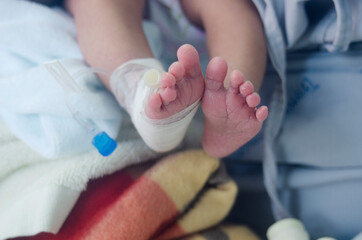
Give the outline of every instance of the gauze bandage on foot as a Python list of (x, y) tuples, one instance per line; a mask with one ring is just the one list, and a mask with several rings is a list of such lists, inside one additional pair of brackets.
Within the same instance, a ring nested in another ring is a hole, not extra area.
[(161, 84), (161, 77), (164, 72), (161, 63), (155, 59), (151, 58), (145, 59), (137, 59), (127, 62), (119, 67), (112, 73), (110, 83), (111, 90), (121, 105), (127, 110), (130, 115), (134, 125), (144, 141), (150, 148), (156, 151), (161, 152), (169, 151), (179, 145), (183, 138), (189, 125), (197, 110), (200, 102), (200, 99), (183, 110), (169, 117), (162, 119), (151, 119), (147, 117), (144, 110), (148, 102), (150, 94), (157, 92)]

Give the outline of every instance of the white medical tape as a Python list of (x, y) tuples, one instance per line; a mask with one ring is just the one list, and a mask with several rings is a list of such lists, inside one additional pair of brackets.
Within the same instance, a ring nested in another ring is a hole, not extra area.
[(148, 74), (153, 75), (158, 71), (159, 80), (164, 72), (159, 61), (152, 58), (146, 59), (137, 59), (127, 62), (116, 69), (111, 75), (110, 86), (111, 90), (119, 102), (129, 113), (135, 127), (146, 144), (152, 149), (158, 152), (163, 152), (171, 150), (180, 144), (185, 135), (186, 131), (200, 104), (200, 99), (195, 102), (181, 111), (169, 117), (162, 119), (151, 119), (146, 116), (144, 110), (151, 93), (157, 91), (158, 88), (150, 87), (146, 82), (151, 83), (155, 86), (159, 86), (157, 82), (150, 81), (146, 79)]

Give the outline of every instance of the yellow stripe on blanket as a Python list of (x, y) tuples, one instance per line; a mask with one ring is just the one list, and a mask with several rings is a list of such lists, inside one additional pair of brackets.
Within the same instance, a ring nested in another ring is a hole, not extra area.
[(260, 238), (252, 232), (249, 228), (244, 226), (230, 225), (223, 225), (225, 226), (221, 226), (220, 229), (227, 234), (230, 240), (260, 240)]
[(194, 207), (179, 220), (178, 223), (186, 232), (195, 232), (205, 228), (205, 226), (214, 226), (226, 217), (234, 203), (234, 199), (237, 193), (237, 187), (235, 183), (231, 181), (226, 183), (215, 188), (211, 188), (204, 193)]
[(192, 150), (172, 155), (163, 159), (158, 163), (147, 173), (150, 178), (157, 182), (175, 204), (180, 213), (180, 217), (157, 237), (158, 240), (170, 239), (194, 233), (214, 226), (225, 218), (233, 205), (237, 192), (237, 186), (228, 176), (223, 164), (218, 160), (207, 155), (201, 150)]
[(181, 213), (185, 208), (195, 197), (203, 187), (213, 172), (219, 168), (219, 160), (208, 156), (202, 150), (193, 150), (172, 155), (165, 158), (147, 173), (150, 178), (158, 183), (170, 197)]

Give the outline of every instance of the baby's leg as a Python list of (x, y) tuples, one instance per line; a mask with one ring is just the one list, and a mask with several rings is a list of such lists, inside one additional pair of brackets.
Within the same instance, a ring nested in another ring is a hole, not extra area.
[[(257, 110), (254, 108), (261, 102), (258, 93), (252, 93), (260, 88), (264, 74), (266, 59), (266, 46), (261, 22), (258, 14), (251, 0), (183, 0), (182, 4), (186, 14), (193, 23), (205, 29), (207, 40), (207, 45), (210, 57), (223, 57), (213, 59), (209, 64), (205, 81), (206, 85), (202, 102), (202, 106), (205, 117), (203, 140), (204, 150), (209, 154), (216, 157), (222, 157), (228, 155), (247, 142), (258, 133), (268, 113), (265, 105)], [(251, 81), (244, 83), (244, 77)], [(223, 85), (229, 86), (228, 90), (224, 89)], [(243, 72), (243, 77), (240, 72)]]
[[(75, 20), (77, 31), (77, 36), (80, 47), (87, 63), (91, 66), (101, 68), (112, 71), (122, 64), (130, 60), (138, 58), (152, 58), (153, 56), (149, 44), (148, 44), (142, 28), (142, 16), (145, 0), (89, 0), (85, 1), (73, 0), (66, 0), (66, 8), (71, 12)], [(109, 90), (110, 85), (109, 78), (102, 77), (102, 81)]]
[(261, 21), (258, 13), (251, 0), (182, 0), (181, 2), (185, 12), (188, 17), (192, 22), (205, 30), (206, 34), (207, 47), (210, 58), (218, 56), (223, 57), (226, 61), (228, 65), (227, 77), (225, 78), (227, 86), (229, 80), (231, 71), (236, 69), (242, 71), (244, 76), (252, 82), (256, 90), (259, 90), (264, 76), (267, 55), (266, 44)]
[(152, 53), (148, 44), (142, 28), (142, 13), (145, 1), (141, 0), (91, 0), (87, 1), (67, 0), (67, 7), (74, 16), (77, 28), (79, 44), (87, 62), (91, 66), (105, 69), (113, 72), (111, 78), (101, 78), (106, 87), (112, 91), (119, 102), (129, 113), (136, 128), (147, 145), (157, 151), (167, 151), (175, 147), (182, 139), (189, 123), (196, 110), (204, 89), (204, 82), (197, 51), (190, 45), (184, 45), (177, 51), (178, 61), (171, 65), (168, 72), (161, 77), (159, 87), (156, 93), (150, 94), (150, 90), (144, 81), (148, 70), (154, 67), (162, 71), (162, 66), (157, 60), (153, 59)]

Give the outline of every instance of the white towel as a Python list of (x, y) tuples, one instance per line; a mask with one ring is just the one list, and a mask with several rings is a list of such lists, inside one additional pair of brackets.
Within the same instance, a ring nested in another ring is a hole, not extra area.
[[(53, 59), (61, 59), (66, 66), (68, 71), (74, 73), (87, 67), (83, 61), (81, 53), (76, 40), (76, 32), (74, 24), (70, 16), (61, 10), (53, 10), (44, 6), (24, 1), (3, 0), (0, 6), (0, 30), (1, 34), (0, 43), (0, 113), (8, 126), (16, 136), (22, 140), (39, 153), (48, 158), (54, 158), (74, 155), (88, 151), (92, 149), (91, 138), (86, 129), (80, 125), (72, 118), (66, 105), (63, 90), (53, 77), (46, 71), (42, 64)], [(117, 135), (121, 121), (121, 112), (119, 106), (112, 96), (103, 86), (96, 76), (80, 80), (80, 84), (83, 85), (84, 94), (80, 94), (71, 102), (86, 118), (94, 120), (98, 128), (106, 132), (113, 138)]]
[(0, 240), (14, 237), (34, 235), (40, 232), (50, 232), (54, 233), (58, 231), (90, 179), (98, 178), (121, 169), (131, 164), (135, 164), (159, 156), (145, 145), (141, 139), (137, 137), (136, 132), (128, 117), (124, 119), (122, 134), (128, 141), (118, 141), (118, 146), (114, 153), (106, 158), (101, 156), (95, 149), (85, 154), (77, 156), (50, 160), (33, 151), (25, 144), (15, 137), (0, 118), (0, 234)]

